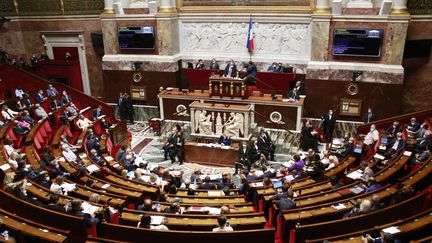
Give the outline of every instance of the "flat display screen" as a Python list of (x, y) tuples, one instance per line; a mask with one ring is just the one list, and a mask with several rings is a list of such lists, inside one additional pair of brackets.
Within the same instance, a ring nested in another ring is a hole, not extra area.
[(132, 26), (130, 27), (119, 27), (118, 29), (119, 49), (151, 50), (155, 50), (155, 41), (154, 26)]
[(384, 29), (339, 29), (334, 29), (333, 44), (333, 56), (349, 56), (372, 57), (380, 57), (381, 53), (381, 47)]

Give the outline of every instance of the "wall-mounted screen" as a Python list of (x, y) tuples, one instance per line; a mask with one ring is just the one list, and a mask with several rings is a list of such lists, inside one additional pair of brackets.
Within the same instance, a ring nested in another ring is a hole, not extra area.
[(130, 26), (128, 27), (119, 27), (118, 29), (119, 49), (128, 49), (155, 50), (155, 35), (153, 26)]
[(380, 57), (381, 53), (381, 46), (383, 35), (383, 29), (343, 29), (339, 28), (334, 30), (333, 41), (333, 56), (350, 56), (373, 57)]

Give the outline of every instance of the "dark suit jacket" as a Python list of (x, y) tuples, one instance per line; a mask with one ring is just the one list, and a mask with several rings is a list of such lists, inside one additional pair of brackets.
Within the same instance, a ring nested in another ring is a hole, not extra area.
[(100, 116), (102, 115), (102, 110), (100, 110), (96, 108), (96, 109), (93, 110), (92, 116), (95, 120), (96, 119)]
[(363, 121), (366, 123), (370, 123), (376, 120), (376, 115), (373, 113), (370, 114), (369, 121), (368, 119), (369, 113), (366, 113), (364, 117), (363, 116)]
[(246, 147), (246, 151), (244, 151), (242, 144), (239, 148), (238, 158), (238, 162), (245, 163), (247, 163), (249, 158), (248, 156), (249, 152), (249, 146)]
[(86, 147), (89, 152), (90, 152), (90, 150), (94, 149), (99, 150), (100, 146), (98, 142), (96, 140), (92, 139), (88, 139), (86, 143)]
[[(405, 142), (404, 140), (400, 140), (396, 150), (397, 155), (398, 154), (403, 150), (405, 146)], [(387, 146), (387, 151), (391, 151), (390, 150), (394, 145), (396, 143), (396, 139), (393, 139)]]
[(294, 93), (292, 89), (291, 91), (288, 92), (288, 98), (293, 98), (291, 99), (299, 100), (300, 98), (299, 91), (296, 92), (298, 93)]
[[(222, 136), (221, 135), (218, 141), (219, 145), (220, 144), (224, 143), (224, 145), (228, 145), (227, 146), (231, 145), (231, 139), (229, 138), (225, 138)], [(226, 140), (225, 144), (224, 142), (224, 140)]]
[(401, 129), (400, 125), (395, 128), (393, 126), (392, 124), (392, 126), (386, 129), (385, 132), (388, 135), (392, 137), (395, 137), (396, 136), (398, 132), (402, 132), (402, 127)]
[(251, 163), (254, 162), (260, 158), (261, 151), (259, 151), (259, 147), (258, 146), (258, 150), (256, 149), (254, 144), (252, 144), (249, 146), (248, 157), (248, 158)]
[(26, 134), (26, 130), (21, 127), (22, 126), (16, 125), (13, 127), (13, 132), (18, 135), (21, 135), (22, 136)]
[(199, 188), (200, 189), (208, 190), (211, 189), (216, 189), (216, 186), (212, 183), (204, 183), (200, 185)]
[(42, 102), (44, 98), (43, 95), (42, 95), (38, 93), (35, 95), (35, 99), (37, 103), (38, 103)]
[[(236, 77), (237, 75), (237, 68), (235, 64), (232, 69), (231, 76), (232, 77)], [(225, 76), (227, 76), (229, 72), (230, 65), (228, 64), (226, 67), (224, 72)]]
[(326, 133), (331, 132), (333, 131), (335, 126), (336, 120), (336, 118), (334, 114), (332, 116), (330, 120), (329, 114), (327, 114), (323, 116), (323, 127)]
[(210, 70), (219, 70), (219, 66), (218, 63), (212, 63), (210, 66)]
[(61, 102), (63, 105), (69, 103), (73, 101), (70, 95), (62, 95), (61, 100)]
[(203, 64), (197, 63), (195, 69), (205, 69), (205, 65)]
[(51, 110), (57, 109), (61, 107), (62, 106), (60, 102), (56, 99), (53, 99), (51, 103)]

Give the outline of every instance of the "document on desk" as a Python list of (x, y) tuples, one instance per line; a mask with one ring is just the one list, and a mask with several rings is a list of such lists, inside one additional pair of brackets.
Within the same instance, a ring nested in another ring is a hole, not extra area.
[(151, 217), (151, 224), (154, 225), (158, 225), (162, 224), (163, 221), (165, 217), (161, 216), (153, 215)]
[(339, 204), (332, 205), (331, 207), (336, 210), (341, 210), (346, 208), (347, 207), (343, 204), (337, 203)]
[(64, 192), (69, 192), (75, 190), (76, 186), (76, 184), (68, 183), (64, 183), (61, 185), (61, 189), (62, 188)]
[(365, 189), (361, 188), (363, 187), (356, 186), (350, 189), (350, 191), (351, 191), (355, 194), (359, 194), (363, 192)]
[(94, 218), (95, 213), (99, 208), (100, 207), (94, 206), (84, 201), (82, 204), (82, 212), (87, 213), (93, 216)]
[(8, 164), (3, 164), (5, 165), (1, 165), (0, 168), (1, 169), (4, 171), (5, 171), (11, 168), (12, 167)]
[(205, 207), (205, 211), (206, 211), (210, 212), (208, 213), (214, 215), (219, 215), (221, 213), (221, 209), (220, 208), (212, 207)]
[(361, 170), (357, 170), (353, 172), (352, 172), (347, 175), (347, 177), (352, 179), (355, 180), (359, 179), (363, 174), (363, 171)]
[(99, 167), (94, 164), (93, 164), (89, 166), (88, 165), (87, 170), (91, 173), (99, 170)]
[(255, 187), (263, 187), (264, 186), (263, 182), (255, 182), (257, 183), (252, 183), (252, 186)]
[(188, 211), (191, 212), (203, 212), (205, 211), (205, 207), (191, 206)]
[(208, 193), (208, 197), (219, 197), (224, 195), (222, 190), (209, 190)]
[(397, 227), (393, 226), (391, 227), (389, 227), (381, 230), (385, 233), (389, 233), (392, 234), (399, 233), (400, 231)]

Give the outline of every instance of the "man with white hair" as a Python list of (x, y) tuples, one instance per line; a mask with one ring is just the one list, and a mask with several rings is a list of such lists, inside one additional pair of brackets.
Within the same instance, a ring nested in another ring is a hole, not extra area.
[(379, 133), (377, 129), (376, 128), (375, 124), (372, 124), (370, 128), (370, 130), (366, 136), (365, 135), (364, 141), (363, 141), (365, 145), (367, 145), (371, 147), (373, 147), (376, 142), (378, 141), (379, 137)]
[(41, 105), (39, 104), (34, 105), (36, 106), (35, 113), (37, 117), (39, 120), (39, 121), (44, 119), (48, 117), (48, 115), (46, 111), (45, 111), (43, 107), (39, 106)]
[(76, 155), (67, 144), (63, 144), (62, 147), (62, 154), (65, 159), (70, 162), (79, 162), (77, 161), (78, 157)]

